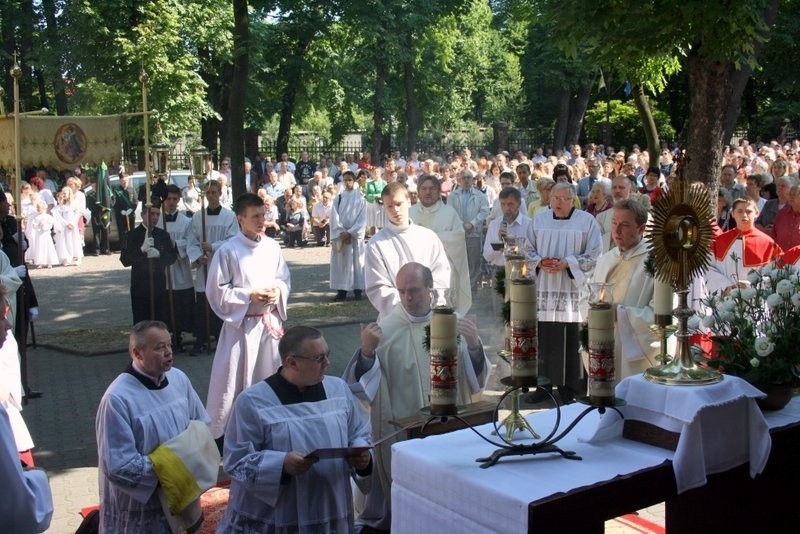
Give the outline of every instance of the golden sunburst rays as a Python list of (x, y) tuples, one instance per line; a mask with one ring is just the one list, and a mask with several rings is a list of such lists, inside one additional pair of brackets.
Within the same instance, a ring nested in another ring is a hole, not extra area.
[(688, 288), (692, 279), (705, 271), (710, 263), (710, 248), (713, 238), (711, 202), (707, 187), (701, 183), (688, 184), (684, 179), (679, 179), (672, 184), (668, 192), (654, 204), (652, 212), (653, 219), (649, 227), (648, 244), (654, 259), (655, 277), (660, 280), (669, 284), (677, 291)]

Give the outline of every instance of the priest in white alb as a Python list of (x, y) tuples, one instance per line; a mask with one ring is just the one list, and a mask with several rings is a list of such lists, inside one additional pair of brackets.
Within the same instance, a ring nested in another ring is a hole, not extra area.
[(644, 372), (647, 368), (659, 365), (656, 357), (660, 351), (659, 339), (651, 332), (650, 327), (654, 322), (653, 298), (654, 294), (654, 277), (646, 272), (645, 263), (648, 257), (648, 243), (643, 239), (648, 219), (648, 212), (639, 202), (630, 199), (618, 201), (613, 207), (610, 234), (615, 246), (600, 256), (589, 282), (613, 283), (612, 301), (616, 307), (616, 323), (614, 344), (616, 377), (618, 381), (626, 377)]
[(417, 181), (417, 187), (419, 202), (411, 206), (409, 210), (409, 218), (416, 224), (434, 231), (441, 241), (450, 264), (451, 272), (450, 288), (454, 289), (453, 302), (455, 311), (460, 314), (465, 315), (469, 310), (472, 304), (472, 298), (464, 228), (458, 213), (450, 206), (441, 201), (441, 186), (437, 177), (433, 175), (424, 175)]
[(550, 379), (552, 385), (558, 386), (562, 401), (568, 402), (572, 400), (575, 393), (584, 391), (586, 381), (579, 355), (579, 324), (585, 320), (580, 311), (581, 294), (595, 267), (596, 261), (602, 251), (602, 242), (600, 229), (594, 217), (584, 211), (574, 208), (574, 190), (569, 183), (557, 183), (552, 190), (550, 200), (551, 208), (537, 211), (528, 230), (529, 258), (534, 261), (537, 272), (537, 291), (539, 372)]
[(379, 314), (378, 319), (388, 316), (400, 301), (400, 296), (395, 285), (395, 279), (400, 267), (412, 261), (420, 263), (430, 268), (433, 274), (433, 283), (435, 288), (449, 288), (451, 277), (450, 263), (441, 241), (434, 232), (412, 222), (409, 217), (410, 200), (407, 188), (401, 182), (392, 182), (383, 189), (382, 198), (387, 218), (387, 224), (367, 242), (365, 254), (365, 283), (367, 296)]
[[(429, 404), (430, 382), (430, 357), (424, 346), (425, 329), (431, 322), (431, 292), (434, 282), (431, 270), (418, 263), (406, 263), (398, 272), (396, 282), (401, 301), (388, 316), (376, 323), (361, 326), (361, 344), (346, 368), (343, 377), (357, 398), (370, 405), (373, 441), (377, 442), (398, 430), (388, 422), (415, 415), (423, 407)], [(476, 325), (470, 320), (459, 318), (457, 328), (460, 335), (458, 345), (458, 381), (457, 398), (460, 405), (469, 404), (484, 389), (490, 368)], [(391, 445), (401, 439), (396, 437), (386, 440), (375, 448), (376, 467), (380, 484), (373, 484), (355, 524), (388, 531), (391, 524), (390, 501), (391, 475)]]
[(364, 238), (366, 222), (366, 201), (356, 185), (355, 175), (348, 170), (342, 173), (343, 188), (333, 200), (331, 209), (330, 230), (331, 255), (330, 260), (330, 287), (338, 292), (333, 301), (344, 301), (348, 291), (352, 291), (356, 300), (361, 300), (364, 287)]
[(263, 234), (265, 209), (262, 199), (253, 193), (245, 193), (236, 199), (236, 211), (241, 231), (217, 250), (209, 268), (206, 293), (213, 311), (224, 320), (212, 366), (208, 394), (207, 409), (211, 418), (211, 430), (220, 445), (233, 403), (237, 395), (252, 384), (274, 374), (280, 365), (278, 343), (283, 334), (283, 323), (286, 319), (287, 301), (290, 290), (290, 273), (277, 242)]

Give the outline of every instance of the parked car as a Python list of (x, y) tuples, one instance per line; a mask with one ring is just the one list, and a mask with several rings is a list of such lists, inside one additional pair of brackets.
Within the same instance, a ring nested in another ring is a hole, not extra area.
[[(181, 190), (187, 186), (191, 172), (187, 169), (171, 171), (167, 183), (172, 183), (178, 186)], [(112, 213), (110, 218), (109, 237), (109, 241), (111, 248), (119, 248), (119, 233), (115, 218)], [(136, 172), (129, 175), (129, 182), (138, 195), (139, 187), (145, 183), (147, 175), (143, 172)], [(87, 198), (87, 206), (93, 205), (96, 193), (91, 183), (82, 189)], [(84, 233), (84, 239), (86, 244), (93, 248), (93, 237), (91, 225), (88, 221)], [(135, 210), (135, 226), (141, 222), (142, 203), (140, 199)], [(119, 185), (119, 175), (112, 175), (108, 177), (108, 184), (113, 188)], [(179, 211), (185, 211), (182, 200), (179, 204)]]

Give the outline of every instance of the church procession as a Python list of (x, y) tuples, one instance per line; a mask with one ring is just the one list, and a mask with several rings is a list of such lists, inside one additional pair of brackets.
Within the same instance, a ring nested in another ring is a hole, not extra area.
[[(460, 79), (441, 57), (494, 46), (487, 40), (440, 50), (434, 27), (381, 7), (378, 14), (415, 27), (400, 42), (382, 25), (367, 62), (377, 64), (357, 99), (320, 68), (342, 52), (310, 28), (349, 23), (360, 3), (331, 2), (340, 19), (304, 19), (308, 2), (274, 4), (269, 15), (241, 0), (222, 2), (232, 29), (210, 24), (200, 32), (226, 41), (228, 86), (218, 88), (206, 71), (222, 51), (184, 35), (178, 48), (197, 48), (190, 77), (175, 77), (172, 64), (116, 32), (140, 61), (107, 59), (137, 71), (133, 97), (80, 77), (81, 67), (62, 65), (64, 90), (48, 86), (40, 65), (31, 54), (15, 8), (0, 8), (0, 26), (14, 34), (0, 50), (4, 81), (0, 90), (0, 395), (0, 533), (246, 533), (793, 532), (800, 518), (795, 496), (800, 418), (800, 138), (788, 118), (770, 130), (770, 140), (733, 131), (740, 108), (765, 95), (763, 87), (746, 86), (780, 2), (760, 10), (754, 27), (731, 26), (758, 37), (737, 46), (697, 22), (668, 44), (683, 61), (653, 49), (665, 36), (623, 47), (653, 61), (644, 75), (639, 60), (613, 59), (588, 28), (579, 48), (598, 59), (577, 89), (565, 78), (549, 141), (523, 137), (500, 116), (522, 120), (523, 108), (502, 115), (497, 94), (513, 101), (529, 80), (509, 70), (484, 94), (461, 92), (432, 76)], [(686, 79), (686, 126), (680, 134), (658, 136), (656, 99), (681, 61)], [(439, 92), (454, 102), (480, 101), (480, 138), (433, 131)], [(575, 42), (563, 42), (581, 12), (606, 17), (583, 2), (535, 1), (544, 19), (565, 24), (548, 45), (574, 55)], [(290, 57), (298, 40), (303, 50), (330, 45), (329, 58), (304, 59), (272, 71), (261, 56), (281, 41)], [(153, 29), (132, 17), (137, 42), (165, 48), (171, 4)], [(612, 103), (612, 76), (639, 121), (631, 137)], [(319, 123), (349, 142), (326, 141), (292, 123), (292, 113)], [(53, 40), (53, 2), (33, 3), (44, 42)], [(260, 24), (286, 24), (290, 13), (306, 22), (300, 37), (265, 33)], [(98, 98), (91, 116), (62, 112), (74, 96)], [(57, 113), (31, 107), (36, 85), (58, 103)], [(491, 2), (512, 27), (522, 15), (508, 2)], [(349, 135), (343, 125), (373, 114), (371, 130)], [(192, 0), (183, 14), (188, 27), (206, 15)], [(92, 15), (67, 0), (56, 18)], [(443, 33), (471, 33), (458, 23), (438, 18)], [(530, 20), (519, 46), (546, 27)], [(147, 0), (137, 15), (148, 21), (158, 3)], [(699, 20), (695, 1), (674, 14)], [(208, 86), (208, 95), (193, 100), (194, 83)], [(266, 71), (283, 95), (259, 83)], [(432, 63), (416, 72), (408, 54)], [(202, 107), (189, 121), (175, 110)], [(745, 21), (747, 7), (726, 7)], [(543, 114), (544, 101), (522, 105)]]
[[(781, 220), (792, 219), (800, 188), (791, 174), (774, 179), (792, 184), (772, 221), (762, 218), (769, 210), (737, 180), (730, 189), (741, 193), (729, 206), (732, 226), (726, 230), (704, 183), (690, 182), (682, 171), (679, 150), (665, 169), (647, 166), (640, 180), (633, 164), (607, 165), (621, 154), (602, 155), (592, 145), (571, 147), (570, 157), (488, 154), (475, 161), (469, 149), (437, 160), (400, 162), (410, 172), (399, 177), (390, 155), (381, 166), (343, 158), (333, 177), (320, 182), (330, 197), (305, 200), (330, 211), (310, 218), (331, 225), (315, 248), (329, 258), (331, 302), (368, 299), (375, 318), (352, 329), (357, 347), (340, 379), (326, 374), (332, 353), (321, 330), (295, 323), (289, 328), (293, 284), (284, 256), (292, 247), (287, 226), (268, 234), (272, 197), (255, 185), (234, 200), (203, 147), (190, 154), (201, 208), (191, 212), (154, 151), (152, 181), (142, 188), (141, 222), (121, 237), (119, 262), (130, 269), (130, 363), (102, 395), (96, 419), (100, 503), (87, 511), (84, 526), (110, 532), (197, 531), (204, 521), (203, 492), (224, 486), (229, 494), (214, 520), (217, 531), (426, 531), (437, 521), (434, 507), (422, 510), (406, 485), (411, 467), (404, 466), (401, 486), (395, 481), (393, 453), (414, 454), (411, 427), (435, 427), (456, 419), (485, 436), (505, 434), (506, 440), (492, 440), (502, 455), (562, 455), (565, 462), (622, 442), (643, 442), (674, 465), (674, 490), (679, 494), (705, 484), (708, 475), (749, 462), (749, 475), (759, 479), (770, 455), (771, 412), (754, 407), (773, 387), (782, 385), (790, 402), (799, 364), (790, 344), (798, 330), (798, 246), (783, 240), (800, 232), (782, 230)], [(17, 474), (29, 515), (21, 531), (43, 531), (49, 520), (49, 489), (41, 471), (15, 468)], [(21, 414), (21, 375), (18, 363), (5, 409), (12, 431), (6, 445), (33, 465), (33, 442)], [(197, 355), (213, 353), (205, 403), (174, 362), (178, 354)], [(747, 145), (733, 152), (752, 165), (771, 150), (782, 158), (791, 148), (772, 145), (747, 158)], [(726, 435), (741, 425), (741, 444), (716, 443), (699, 422)], [(7, 292), (22, 286), (21, 271), (8, 259), (3, 284)], [(502, 398), (482, 396), (492, 373), (506, 386)], [(455, 531), (477, 528), (489, 519), (464, 515)], [(309, 179), (293, 178), (305, 190), (323, 174), (314, 162)], [(13, 335), (6, 336), (7, 361), (20, 361)], [(514, 470), (536, 472), (539, 461), (513, 462)], [(678, 436), (674, 452), (659, 441), (661, 434)], [(484, 475), (474, 458), (468, 458), (469, 478)], [(553, 422), (541, 420), (554, 411), (562, 421), (544, 438)], [(455, 506), (445, 490), (439, 506)], [(429, 469), (450, 478), (441, 462)], [(635, 423), (649, 425), (649, 433), (637, 433)], [(614, 519), (612, 506), (598, 520)], [(378, 190), (369, 208), (366, 191)], [(547, 496), (533, 491), (526, 503)], [(736, 174), (752, 179), (743, 165)], [(460, 415), (479, 414), (470, 423)]]

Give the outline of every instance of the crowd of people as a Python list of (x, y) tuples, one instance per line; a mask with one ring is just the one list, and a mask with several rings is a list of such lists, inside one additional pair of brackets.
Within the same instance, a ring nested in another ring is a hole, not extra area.
[[(101, 493), (100, 526), (107, 531), (164, 532), (197, 526), (199, 492), (214, 483), (208, 469), (220, 462), (232, 481), (230, 501), (218, 531), (384, 531), (390, 527), (391, 448), (391, 422), (415, 414), (429, 402), (428, 364), (423, 342), (437, 290), (448, 289), (459, 318), (459, 402), (466, 403), (480, 395), (491, 367), (477, 328), (499, 318), (468, 318), (474, 296), (505, 265), (500, 245), (507, 236), (526, 237), (525, 253), (536, 269), (540, 372), (549, 377), (561, 403), (569, 403), (586, 388), (586, 372), (579, 354), (579, 325), (586, 320), (586, 293), (590, 282), (612, 283), (616, 308), (615, 359), (618, 379), (657, 364), (658, 340), (652, 331), (654, 279), (646, 273), (648, 223), (652, 206), (674, 187), (676, 152), (665, 146), (657, 163), (635, 146), (629, 153), (592, 144), (554, 153), (474, 155), (466, 149), (443, 158), (386, 156), (377, 166), (366, 153), (313, 162), (305, 152), (296, 163), (285, 154), (276, 162), (261, 156), (244, 163), (246, 193), (233, 200), (226, 159), (217, 171), (210, 164), (204, 182), (181, 189), (169, 183), (144, 209), (139, 227), (127, 220), (136, 204), (136, 193), (128, 191), (120, 209), (122, 264), (131, 267), (131, 303), (134, 323), (129, 346), (131, 364), (109, 387), (98, 410), (97, 435)], [(800, 257), (800, 187), (797, 176), (799, 143), (753, 147), (746, 143), (727, 149), (720, 184), (712, 266), (694, 292), (699, 296), (744, 286), (749, 268)], [(285, 329), (292, 281), (281, 248), (305, 247), (311, 239), (330, 250), (330, 287), (335, 301), (367, 298), (376, 311), (376, 321), (360, 326), (360, 344), (341, 379), (325, 376), (330, 354), (321, 332), (303, 325)], [(78, 227), (83, 211), (70, 179), (49, 205), (48, 186), (31, 178), (27, 204), (39, 205), (52, 221), (45, 233), (28, 237), (30, 248), (53, 246), (55, 263), (80, 261), (82, 253), (57, 242), (56, 219)], [(192, 355), (216, 346), (205, 406), (172, 360), (187, 332), (193, 335)], [(174, 485), (174, 476), (190, 476), (195, 485)], [(59, 212), (61, 204), (74, 208), (77, 218)], [(32, 265), (49, 266), (44, 252)]]

